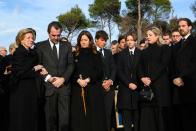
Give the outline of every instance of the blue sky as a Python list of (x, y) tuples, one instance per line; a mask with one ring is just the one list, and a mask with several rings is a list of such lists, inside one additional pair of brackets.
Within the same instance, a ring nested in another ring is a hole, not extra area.
[[(34, 28), (37, 32), (37, 37), (36, 41), (39, 41), (44, 40), (48, 38), (47, 29), (48, 23), (49, 23), (54, 20), (58, 20), (55, 18), (60, 14), (64, 13), (68, 11), (77, 4), (83, 11), (87, 17), (89, 17), (88, 12), (88, 5), (93, 3), (94, 0), (0, 0), (0, 18), (1, 16), (0, 25), (0, 46), (4, 46), (8, 47), (11, 42), (14, 42), (16, 34), (20, 29), (28, 27)], [(193, 0), (171, 0), (173, 8), (174, 8), (174, 16), (183, 17), (187, 17), (193, 20), (195, 19), (193, 14), (190, 8), (190, 5), (195, 1)], [(121, 0), (122, 4), (123, 4), (122, 9), (125, 9), (125, 6), (124, 1), (126, 0)]]

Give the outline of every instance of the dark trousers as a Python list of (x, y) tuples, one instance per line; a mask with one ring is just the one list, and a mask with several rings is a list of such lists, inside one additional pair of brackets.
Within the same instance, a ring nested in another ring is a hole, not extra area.
[(180, 114), (181, 107), (180, 104), (174, 104), (172, 107), (172, 116), (171, 114), (172, 118), (172, 123), (173, 125), (171, 131), (183, 131), (182, 126), (181, 114), (180, 116), (181, 112)]
[(70, 100), (70, 96), (67, 95), (67, 96), (61, 93), (56, 90), (52, 96), (47, 96), (46, 99), (45, 111), (46, 119), (46, 130), (49, 131), (69, 131), (69, 124)]
[(8, 131), (8, 125), (9, 111), (9, 99), (7, 94), (0, 94), (0, 106), (1, 104), (0, 111), (0, 131)]
[(122, 114), (124, 129), (124, 131), (138, 131), (138, 126), (139, 118), (138, 111), (136, 110), (122, 110)]
[(180, 111), (181, 120), (182, 124), (182, 128), (183, 130), (181, 131), (196, 131), (196, 103), (192, 103), (188, 104), (181, 104)]
[(153, 105), (148, 105), (146, 106), (141, 106), (140, 109), (140, 116), (139, 120), (140, 122), (139, 127), (139, 131), (167, 131), (165, 130), (164, 121), (162, 109), (161, 107), (151, 106)]
[(105, 92), (104, 101), (105, 105), (104, 103), (105, 108), (106, 118), (107, 123), (107, 127), (108, 131), (112, 130), (111, 129), (111, 123), (112, 111), (114, 100), (114, 90), (109, 90), (111, 91)]

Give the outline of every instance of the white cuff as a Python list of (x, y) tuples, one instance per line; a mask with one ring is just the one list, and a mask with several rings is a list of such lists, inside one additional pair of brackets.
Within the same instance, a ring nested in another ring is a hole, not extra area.
[(47, 82), (52, 76), (49, 74), (48, 74), (45, 79), (44, 81)]

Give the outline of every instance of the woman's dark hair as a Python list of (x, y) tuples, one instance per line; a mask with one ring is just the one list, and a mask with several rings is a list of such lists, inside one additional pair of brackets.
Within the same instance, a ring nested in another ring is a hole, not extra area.
[(119, 42), (123, 39), (125, 39), (125, 35), (120, 35), (118, 39), (118, 43), (121, 43)]
[(76, 55), (79, 55), (81, 47), (81, 46), (80, 42), (83, 35), (87, 36), (89, 40), (89, 47), (92, 51), (92, 52), (96, 54), (97, 53), (95, 44), (94, 43), (93, 37), (92, 36), (90, 32), (85, 30), (81, 31), (79, 35), (78, 35), (76, 47)]

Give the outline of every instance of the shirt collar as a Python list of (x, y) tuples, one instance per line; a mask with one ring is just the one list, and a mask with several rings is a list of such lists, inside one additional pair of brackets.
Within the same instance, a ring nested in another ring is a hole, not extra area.
[[(50, 46), (53, 47), (54, 43), (49, 39)], [(59, 45), (59, 42), (55, 44), (56, 47), (60, 46)]]
[(189, 33), (185, 36), (181, 38), (184, 39), (186, 40), (191, 34)]
[(133, 55), (135, 51), (135, 47), (134, 47), (130, 49), (129, 47), (129, 52), (131, 52), (132, 50)]
[(100, 49), (104, 49), (97, 46), (96, 47), (98, 52)]

